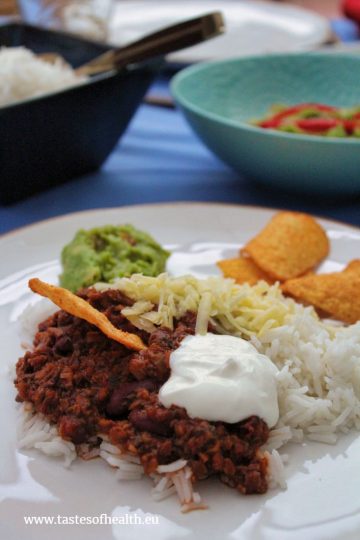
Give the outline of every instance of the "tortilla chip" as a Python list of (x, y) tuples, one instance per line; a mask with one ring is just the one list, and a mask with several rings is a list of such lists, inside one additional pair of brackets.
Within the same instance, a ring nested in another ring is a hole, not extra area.
[(132, 350), (140, 351), (147, 348), (139, 336), (117, 329), (102, 312), (98, 311), (83, 299), (77, 296), (66, 289), (45, 283), (38, 279), (34, 278), (29, 280), (29, 286), (32, 291), (41, 295), (49, 299), (63, 310), (72, 315), (82, 319), (95, 326), (109, 338), (119, 343)]
[(258, 267), (275, 280), (285, 281), (302, 275), (319, 264), (329, 254), (329, 242), (326, 233), (313, 217), (303, 213), (283, 211), (276, 214), (259, 234), (254, 238), (243, 248), (242, 252), (250, 256)]
[(265, 273), (249, 258), (237, 257), (238, 258), (222, 260), (216, 263), (222, 272), (225, 278), (232, 278), (239, 284), (247, 283), (254, 286), (258, 281), (263, 280), (270, 284), (275, 282)]
[(325, 274), (311, 275), (286, 281), (282, 286), (283, 293), (291, 296), (303, 303), (312, 305), (325, 314), (341, 321), (352, 324), (360, 320), (360, 261), (353, 261), (346, 269), (340, 272)]
[(360, 259), (356, 259), (348, 263), (348, 264), (344, 271), (345, 272), (352, 272), (360, 275)]

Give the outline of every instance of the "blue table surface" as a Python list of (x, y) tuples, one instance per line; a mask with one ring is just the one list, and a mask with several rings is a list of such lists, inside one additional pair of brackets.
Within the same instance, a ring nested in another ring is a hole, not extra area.
[[(179, 112), (174, 110), (141, 105), (128, 130), (101, 170), (39, 194), (10, 206), (0, 206), (0, 233), (50, 217), (86, 209), (111, 207), (133, 204), (172, 201), (201, 201), (224, 202), (301, 210), (360, 226), (360, 196), (339, 200), (332, 200), (281, 193), (253, 183), (241, 177), (221, 162), (205, 148), (192, 132)], [(353, 23), (338, 20), (333, 22), (334, 30), (343, 41), (354, 41), (358, 33)], [(156, 91), (164, 87), (164, 81), (156, 83)]]

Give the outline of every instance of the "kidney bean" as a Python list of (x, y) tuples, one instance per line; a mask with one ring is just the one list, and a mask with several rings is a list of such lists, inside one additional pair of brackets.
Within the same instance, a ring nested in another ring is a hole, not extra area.
[(135, 410), (130, 413), (128, 420), (133, 424), (133, 426), (137, 429), (141, 431), (147, 431), (153, 434), (166, 436), (169, 432), (169, 427), (167, 423), (161, 422), (154, 417), (150, 418), (145, 410)]
[(106, 413), (111, 417), (120, 417), (126, 414), (128, 407), (129, 399), (130, 395), (134, 393), (137, 389), (143, 388), (152, 391), (156, 391), (158, 386), (156, 382), (150, 379), (146, 379), (144, 380), (125, 383), (121, 383), (120, 386), (114, 389), (111, 395), (108, 403), (106, 407)]
[(81, 419), (70, 415), (68, 416), (64, 416), (60, 419), (59, 426), (59, 430), (60, 436), (66, 440), (70, 440), (75, 444), (80, 444), (84, 442), (88, 439), (89, 433), (86, 424), (86, 419)]
[(62, 337), (58, 338), (55, 344), (54, 348), (56, 353), (63, 355), (65, 355), (69, 354), (73, 352), (73, 345), (71, 339), (67, 336), (60, 336)]

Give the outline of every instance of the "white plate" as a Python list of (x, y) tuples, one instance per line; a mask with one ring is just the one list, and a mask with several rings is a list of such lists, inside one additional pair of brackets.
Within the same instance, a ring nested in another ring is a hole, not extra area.
[[(60, 539), (97, 540), (146, 538), (160, 540), (188, 539), (245, 540), (358, 540), (360, 528), (360, 441), (357, 433), (342, 437), (336, 447), (312, 443), (287, 447), (291, 462), (287, 468), (288, 487), (286, 491), (272, 491), (264, 496), (243, 496), (214, 480), (201, 483), (200, 492), (210, 506), (210, 510), (181, 515), (175, 497), (158, 504), (150, 499), (150, 483), (146, 480), (124, 483), (116, 481), (110, 466), (98, 460), (88, 462), (76, 461), (68, 471), (60, 462), (34, 452), (16, 452), (14, 422), (14, 392), (9, 371), (21, 353), (17, 332), (16, 319), (23, 308), (34, 297), (27, 292), (26, 282), (31, 275), (54, 281), (59, 270), (58, 257), (62, 246), (71, 239), (76, 230), (111, 223), (131, 223), (150, 232), (161, 242), (173, 246), (175, 253), (169, 263), (169, 269), (179, 274), (186, 270), (201, 275), (216, 271), (213, 264), (219, 257), (234, 255), (239, 246), (265, 225), (274, 211), (251, 207), (208, 204), (181, 204), (171, 204), (127, 207), (78, 213), (36, 224), (0, 238), (1, 267), (0, 280), (0, 322), (2, 331), (0, 373), (1, 419), (0, 471), (0, 539), (5, 540)], [(76, 516), (121, 515), (132, 512), (159, 515), (160, 525), (25, 526), (23, 516)], [(322, 219), (331, 240), (331, 253), (323, 270), (340, 269), (345, 263), (360, 253), (360, 229)]]
[(199, 0), (194, 2), (188, 0), (167, 2), (161, 0), (156, 2), (152, 1), (120, 1), (115, 4), (114, 12), (109, 23), (109, 39), (111, 43), (124, 44), (134, 40), (143, 35), (175, 22), (213, 11), (222, 11), (225, 17), (227, 31), (224, 35), (199, 45), (180, 51), (169, 56), (169, 61), (185, 64), (204, 60), (230, 58), (236, 56), (244, 56), (274, 52), (290, 52), (315, 48), (328, 40), (331, 32), (329, 22), (324, 18), (312, 12), (294, 6), (256, 1), (226, 1), (220, 2)]

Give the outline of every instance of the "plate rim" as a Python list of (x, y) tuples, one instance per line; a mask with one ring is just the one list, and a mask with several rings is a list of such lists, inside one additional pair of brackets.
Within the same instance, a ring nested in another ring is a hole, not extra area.
[(87, 214), (91, 215), (95, 213), (102, 212), (133, 208), (152, 208), (178, 206), (187, 206), (226, 207), (242, 209), (252, 209), (262, 211), (278, 212), (285, 211), (305, 213), (315, 218), (323, 221), (329, 224), (339, 225), (354, 230), (360, 234), (360, 223), (358, 226), (317, 214), (302, 211), (276, 207), (268, 207), (260, 205), (246, 204), (240, 204), (223, 202), (209, 201), (176, 201), (152, 203), (141, 203), (119, 206), (100, 207), (87, 209), (61, 214), (43, 219), (37, 220), (28, 224), (17, 227), (4, 233), (0, 234), (0, 244), (13, 236), (17, 236), (30, 229), (35, 229), (47, 223), (51, 223), (68, 219), (77, 216)]
[[(263, 0), (248, 1), (244, 2), (252, 7), (257, 6), (260, 10), (264, 6), (273, 10), (277, 10), (287, 14), (290, 13), (294, 20), (301, 16), (311, 18), (317, 26), (322, 25), (322, 32), (317, 29), (317, 38), (308, 39), (298, 46), (304, 50), (314, 50), (318, 47), (326, 43), (327, 40), (331, 38), (334, 32), (332, 28), (330, 19), (320, 13), (315, 12), (300, 5), (278, 4), (271, 5)], [(185, 65), (192, 63), (209, 60), (211, 58), (195, 55), (191, 54), (187, 54), (188, 48), (168, 55), (169, 61), (181, 65)], [(221, 9), (226, 17), (225, 10), (229, 7), (233, 9), (238, 8), (238, 4), (233, 0), (226, 0)], [(204, 11), (208, 10), (214, 7), (216, 3), (214, 0), (210, 0), (207, 2), (196, 2), (204, 4)], [(128, 0), (124, 3), (128, 6), (135, 8), (136, 4), (144, 4), (144, 0), (137, 0), (133, 3)], [(244, 57), (250, 56), (247, 53)], [(211, 57), (213, 60), (217, 57)]]
[[(27, 226), (21, 227), (14, 231), (10, 231), (9, 235), (16, 233), (17, 231), (21, 231), (25, 229), (34, 228), (36, 233), (35, 226), (41, 226), (49, 221), (56, 222), (56, 221), (61, 224), (61, 220), (72, 217), (73, 215), (82, 216), (86, 215), (89, 216), (101, 211), (108, 211), (126, 209), (137, 207), (139, 209), (145, 207), (158, 208), (162, 207), (173, 208), (181, 206), (189, 208), (198, 206), (199, 207), (213, 207), (214, 209), (219, 208), (226, 210), (226, 208), (241, 209), (249, 209), (249, 211), (254, 210), (270, 212), (274, 210), (273, 208), (257, 206), (253, 205), (242, 205), (231, 203), (226, 203), (198, 202), (194, 201), (190, 202), (178, 202), (174, 201), (176, 202), (165, 203), (145, 204), (131, 205), (116, 207), (102, 208), (84, 210), (76, 212), (65, 214), (36, 222)], [(179, 513), (176, 520), (174, 520), (175, 525), (176, 524), (182, 525), (188, 528), (189, 532), (189, 538), (193, 539), (197, 538), (203, 540), (207, 538), (208, 532), (203, 525), (203, 519), (199, 523), (195, 521), (190, 520), (186, 522), (181, 519), (181, 514)], [(217, 508), (215, 505), (211, 507), (211, 511), (213, 515), (221, 516), (221, 511), (222, 507), (220, 504)], [(141, 492), (139, 507), (141, 511), (144, 507), (144, 511), (148, 511), (148, 506), (144, 506), (143, 495)], [(39, 501), (39, 511), (35, 510), (34, 514), (38, 514), (45, 513), (46, 515), (46, 510), (42, 510), (44, 502)], [(163, 513), (160, 508), (159, 513), (167, 519), (172, 516), (172, 508), (169, 514), (167, 509)], [(19, 529), (16, 528), (14, 531), (10, 529), (11, 534), (13, 532), (18, 535), (19, 538), (23, 538), (23, 532), (21, 528)], [(325, 217), (324, 221), (330, 225), (333, 223), (338, 223), (346, 227), (352, 227), (347, 225), (346, 223), (337, 222), (333, 220), (327, 220)], [(82, 538), (80, 532), (75, 529), (71, 528), (71, 531), (69, 528), (70, 537), (73, 534), (77, 535)], [(63, 510), (63, 497), (60, 497), (61, 508), (59, 506), (60, 513), (65, 514), (67, 509)], [(16, 497), (15, 499), (18, 505), (24, 504), (24, 501), (20, 500)], [(223, 535), (224, 538), (230, 536), (230, 531), (226, 530)], [(311, 529), (310, 534), (312, 538), (320, 540), (317, 535), (313, 537), (313, 529)], [(256, 516), (258, 508), (254, 510), (251, 504), (251, 514), (255, 513)], [(137, 506), (130, 505), (131, 511), (136, 511)], [(339, 533), (336, 529), (336, 535), (334, 539), (339, 540)], [(340, 533), (343, 534), (347, 532), (342, 530), (342, 525), (340, 525)], [(358, 233), (360, 231), (360, 227), (353, 227)], [(137, 484), (136, 488), (141, 490), (143, 488)], [(127, 504), (127, 502), (123, 503), (119, 501), (118, 505)], [(234, 505), (240, 503), (234, 499), (234, 500)], [(73, 482), (76, 482), (76, 476), (75, 474)], [(169, 538), (172, 537), (173, 531), (171, 535), (169, 532)], [(240, 521), (236, 524), (240, 526), (241, 522)], [(108, 489), (112, 489), (110, 483)], [(94, 509), (94, 512), (89, 512), (96, 514), (96, 510)], [(106, 530), (102, 534), (107, 535)], [(263, 499), (265, 505), (266, 503), (266, 499)], [(260, 504), (259, 508), (263, 506), (263, 504)], [(352, 533), (352, 528), (349, 532)], [(355, 433), (356, 437), (357, 435), (356, 431)], [(40, 461), (42, 456), (40, 455)], [(43, 483), (41, 480), (41, 486)], [(146, 493), (145, 489), (144, 491), (145, 495)], [(328, 524), (325, 522), (325, 526)], [(140, 537), (141, 535), (141, 529), (140, 531)], [(217, 531), (220, 533), (221, 531)], [(1, 242), (1, 236), (0, 239)]]

